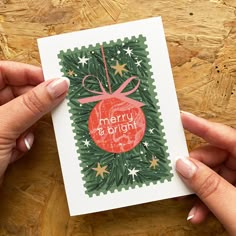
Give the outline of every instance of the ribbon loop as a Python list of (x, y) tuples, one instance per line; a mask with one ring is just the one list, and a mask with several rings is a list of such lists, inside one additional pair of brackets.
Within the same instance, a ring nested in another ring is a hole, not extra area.
[[(101, 94), (101, 95), (106, 93), (106, 92), (101, 82), (98, 77), (97, 77), (93, 75), (88, 75), (84, 77), (82, 81), (82, 86), (88, 91), (95, 94)], [(101, 92), (93, 90), (91, 90), (87, 88), (86, 89), (85, 83), (86, 79), (90, 77), (93, 77), (98, 81), (100, 89), (101, 89)]]
[[(136, 86), (134, 88), (127, 92), (122, 93), (122, 92), (132, 80), (136, 79), (136, 76), (133, 76), (129, 78), (113, 93), (107, 93), (102, 84), (100, 80), (95, 76), (91, 75), (88, 75), (84, 77), (82, 83), (83, 87), (88, 91), (95, 94), (99, 94), (96, 96), (95, 96), (84, 98), (78, 100), (81, 104), (98, 101), (107, 99), (112, 98), (118, 98), (122, 100), (130, 103), (137, 107), (145, 106), (144, 105), (144, 103), (140, 102), (126, 96), (135, 92), (138, 88), (140, 84), (140, 80), (138, 80), (138, 82)], [(88, 77), (95, 77), (98, 82), (102, 92), (100, 92), (88, 89), (85, 85), (85, 82)]]
[[(136, 76), (133, 76), (129, 78), (113, 93), (116, 94), (121, 94), (121, 93), (127, 86), (131, 81), (137, 78)], [(131, 94), (137, 90), (140, 84), (140, 80), (139, 79), (137, 84), (132, 90), (122, 93), (124, 96), (130, 95)]]

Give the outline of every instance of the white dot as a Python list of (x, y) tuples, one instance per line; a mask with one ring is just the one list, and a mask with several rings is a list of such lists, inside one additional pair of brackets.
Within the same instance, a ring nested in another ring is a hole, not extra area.
[(122, 53), (118, 50), (117, 53), (118, 54)]
[(141, 154), (143, 154), (142, 150), (140, 153)]

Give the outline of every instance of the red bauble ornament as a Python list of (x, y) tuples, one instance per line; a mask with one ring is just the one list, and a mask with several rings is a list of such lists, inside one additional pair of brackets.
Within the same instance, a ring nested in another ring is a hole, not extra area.
[(115, 153), (121, 153), (126, 152), (132, 149), (139, 144), (143, 137), (145, 132), (146, 126), (146, 121), (145, 116), (141, 108), (120, 99), (114, 97), (103, 100), (96, 104), (90, 114), (88, 126), (90, 134), (94, 142), (102, 149), (108, 152)]

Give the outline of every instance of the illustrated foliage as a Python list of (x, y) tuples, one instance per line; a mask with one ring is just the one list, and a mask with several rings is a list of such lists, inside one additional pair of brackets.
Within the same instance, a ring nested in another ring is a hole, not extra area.
[[(94, 107), (99, 101), (82, 104), (79, 103), (78, 99), (95, 96), (87, 90), (101, 91), (97, 78), (101, 81), (102, 85), (109, 94), (108, 83), (101, 50), (101, 45), (78, 48), (73, 50), (61, 51), (58, 55), (64, 76), (70, 79), (70, 89), (67, 97), (70, 110), (74, 134), (77, 147), (78, 157), (81, 166), (86, 193), (90, 196), (94, 194), (106, 193), (110, 191), (126, 189), (137, 186), (148, 185), (151, 183), (163, 182), (165, 180), (170, 181), (172, 176), (166, 143), (158, 103), (157, 96), (153, 82), (151, 69), (145, 37), (141, 36), (129, 38), (115, 42), (103, 43), (104, 52), (111, 84), (112, 92), (118, 89), (126, 80), (132, 76), (136, 76), (140, 80), (140, 84), (137, 90), (128, 96), (131, 98), (145, 104), (141, 107), (146, 119), (146, 131), (143, 138), (139, 144), (130, 151), (122, 153), (111, 153), (101, 149), (96, 144), (92, 139), (88, 127), (88, 122), (90, 114)], [(125, 65), (126, 71), (122, 71), (122, 77), (119, 73), (115, 74), (115, 69), (111, 66), (115, 66), (117, 62), (121, 65)], [(137, 85), (137, 81), (133, 80), (127, 86), (124, 91), (130, 91)], [(92, 75), (96, 77), (91, 77), (86, 80), (86, 90), (82, 82), (83, 78), (88, 75)], [(99, 175), (98, 164), (106, 171)]]

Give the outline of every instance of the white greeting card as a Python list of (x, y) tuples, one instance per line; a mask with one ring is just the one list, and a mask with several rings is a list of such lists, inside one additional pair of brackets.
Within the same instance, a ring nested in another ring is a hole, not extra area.
[(38, 41), (44, 75), (46, 80), (59, 77), (67, 77), (70, 81), (70, 87), (66, 100), (56, 108), (52, 115), (65, 186), (71, 216), (100, 211), (174, 197), (188, 194), (190, 193), (180, 179), (174, 168), (176, 156), (187, 157), (188, 152), (181, 122), (177, 99), (168, 54), (161, 18), (157, 17), (148, 19), (59, 35), (40, 39)]

